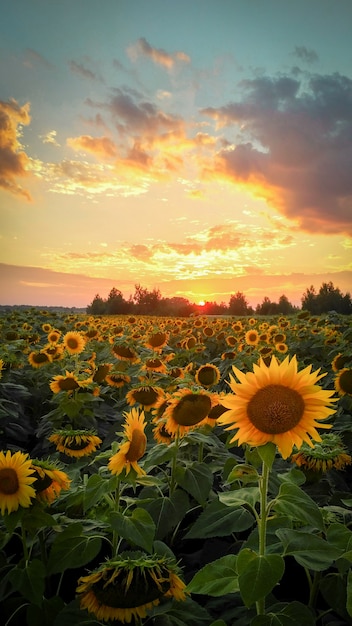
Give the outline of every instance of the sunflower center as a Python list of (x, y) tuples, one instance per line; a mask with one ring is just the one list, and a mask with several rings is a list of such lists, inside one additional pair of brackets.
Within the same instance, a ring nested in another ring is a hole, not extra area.
[(217, 378), (217, 372), (214, 367), (208, 366), (203, 366), (198, 372), (198, 379), (200, 383), (201, 384), (205, 386), (210, 386), (216, 382)]
[(76, 338), (75, 338), (72, 337), (67, 339), (67, 347), (69, 347), (71, 349), (77, 349), (79, 345), (79, 344)]
[(61, 391), (69, 391), (77, 389), (79, 385), (75, 379), (70, 377), (66, 377), (68, 378), (63, 378), (58, 381), (58, 385)]
[(288, 431), (295, 427), (300, 421), (304, 412), (305, 405), (301, 395), (295, 390), (279, 384), (273, 384), (259, 389), (251, 399), (248, 404), (247, 411), (249, 419), (254, 426), (262, 432), (269, 434), (280, 434)]
[(17, 474), (15, 470), (11, 468), (4, 468), (0, 470), (0, 494), (7, 495), (11, 495), (17, 493), (19, 487), (19, 483)]
[(172, 415), (177, 424), (184, 426), (191, 426), (200, 422), (208, 416), (211, 408), (211, 400), (209, 396), (197, 394), (190, 394), (182, 398), (174, 409)]
[(130, 442), (130, 447), (126, 455), (127, 461), (134, 462), (139, 460), (144, 454), (146, 448), (146, 444), (147, 440), (146, 435), (141, 430), (133, 429), (132, 436)]

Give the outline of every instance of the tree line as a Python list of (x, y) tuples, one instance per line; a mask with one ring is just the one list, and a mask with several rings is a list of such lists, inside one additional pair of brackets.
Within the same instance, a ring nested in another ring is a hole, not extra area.
[(97, 293), (92, 301), (86, 308), (87, 313), (93, 315), (113, 315), (130, 314), (187, 317), (193, 314), (246, 316), (255, 315), (289, 315), (301, 310), (306, 310), (314, 316), (333, 311), (342, 314), (352, 314), (352, 301), (349, 293), (343, 294), (339, 288), (334, 286), (332, 282), (323, 283), (317, 293), (313, 285), (306, 289), (301, 299), (301, 309), (293, 305), (283, 293), (277, 302), (273, 302), (268, 296), (264, 297), (262, 303), (257, 305), (255, 309), (249, 304), (245, 295), (240, 291), (231, 295), (228, 304), (207, 301), (201, 306), (183, 297), (163, 297), (159, 289), (150, 290), (136, 283), (134, 293), (126, 300), (119, 289), (112, 288), (106, 300)]

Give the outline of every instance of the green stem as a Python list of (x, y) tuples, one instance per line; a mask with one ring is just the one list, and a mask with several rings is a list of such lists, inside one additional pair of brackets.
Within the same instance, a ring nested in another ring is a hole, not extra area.
[(171, 476), (169, 494), (170, 498), (173, 493), (175, 488), (176, 482), (175, 477), (177, 462), (177, 456), (179, 447), (180, 439), (179, 432), (179, 428), (177, 428), (177, 430), (174, 443), (175, 444), (173, 457), (172, 459)]
[(21, 526), (21, 536), (22, 540), (23, 552), (24, 559), (27, 563), (29, 560), (29, 554), (27, 545), (27, 541), (25, 529), (24, 529), (22, 523)]
[(202, 442), (199, 444), (198, 451), (198, 461), (200, 464), (203, 460), (204, 446), (204, 442)]
[[(121, 484), (120, 478), (118, 478), (115, 490), (114, 506), (113, 510), (117, 512), (119, 511), (120, 501), (120, 482)], [(119, 538), (118, 534), (116, 530), (113, 530), (112, 545), (112, 549), (113, 555), (114, 557), (117, 553), (119, 544)]]
[(309, 598), (308, 607), (313, 609), (315, 608), (316, 600), (319, 589), (319, 584), (321, 577), (321, 572), (314, 572), (313, 581), (308, 571), (307, 569), (306, 571), (310, 586), (310, 594)]
[[(266, 550), (266, 540), (267, 518), (267, 502), (268, 482), (270, 469), (267, 464), (263, 460), (262, 469), (262, 473), (259, 484), (260, 490), (260, 515), (258, 521), (259, 545), (259, 556), (265, 556)], [(265, 615), (265, 596), (256, 602), (257, 615)]]

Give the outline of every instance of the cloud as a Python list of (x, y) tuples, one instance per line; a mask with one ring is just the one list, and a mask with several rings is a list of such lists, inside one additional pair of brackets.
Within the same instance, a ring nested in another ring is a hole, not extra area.
[(23, 63), (27, 68), (33, 69), (37, 67), (41, 69), (46, 69), (50, 70), (54, 67), (49, 61), (36, 51), (30, 48), (27, 48), (24, 53), (25, 57)]
[(213, 119), (218, 129), (230, 127), (237, 133), (236, 143), (226, 145), (218, 151), (211, 166), (204, 169), (204, 177), (210, 179), (226, 179), (245, 188), (261, 197), (304, 230), (312, 232), (339, 233), (351, 233), (352, 189), (351, 167), (352, 157), (352, 80), (337, 73), (332, 75), (310, 75), (306, 83), (288, 76), (270, 77), (261, 77), (241, 82), (243, 93), (242, 99), (218, 108), (209, 107), (202, 110), (203, 114)]
[(60, 148), (60, 144), (56, 141), (57, 132), (56, 130), (52, 130), (45, 134), (46, 135), (41, 135), (39, 136), (42, 140), (44, 144), (50, 144)]
[(319, 58), (317, 54), (314, 50), (310, 49), (308, 49), (304, 46), (296, 46), (294, 51), (293, 54), (299, 58), (301, 60), (309, 64), (316, 62)]
[(116, 157), (116, 147), (113, 141), (109, 138), (105, 136), (99, 137), (92, 137), (89, 135), (83, 135), (81, 136), (67, 139), (67, 144), (72, 148), (77, 151), (82, 151), (91, 153), (98, 157), (105, 159), (110, 159)]
[(188, 63), (190, 62), (190, 57), (183, 52), (177, 52), (170, 54), (162, 49), (157, 49), (151, 46), (145, 38), (139, 38), (136, 43), (127, 49), (127, 54), (132, 61), (136, 61), (141, 56), (149, 58), (155, 63), (164, 67), (169, 70), (172, 69), (177, 62)]
[(23, 150), (19, 140), (19, 135), (21, 127), (30, 123), (30, 107), (29, 102), (22, 106), (19, 105), (16, 100), (12, 99), (8, 101), (0, 101), (0, 187), (13, 194), (22, 196), (29, 201), (31, 197), (29, 192), (21, 187), (16, 181), (17, 177), (23, 177), (27, 175), (27, 167), (29, 163), (29, 158)]
[(77, 63), (77, 62), (73, 60), (69, 60), (68, 64), (72, 72), (86, 79), (91, 80), (96, 80), (100, 81), (102, 80), (101, 76), (97, 73), (86, 67), (81, 63)]

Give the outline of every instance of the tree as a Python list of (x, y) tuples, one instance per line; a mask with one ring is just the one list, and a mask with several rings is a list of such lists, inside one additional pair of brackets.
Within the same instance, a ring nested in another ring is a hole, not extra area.
[(238, 292), (234, 295), (231, 295), (229, 302), (228, 308), (229, 310), (229, 314), (237, 316), (244, 316), (253, 314), (253, 309), (249, 305), (246, 298), (242, 292)]
[(287, 297), (284, 294), (280, 296), (278, 304), (278, 313), (285, 315), (287, 315), (294, 312), (295, 311), (295, 307), (290, 303)]
[(136, 313), (143, 315), (157, 315), (160, 309), (160, 304), (162, 299), (160, 290), (155, 288), (151, 291), (148, 291), (148, 289), (143, 287), (139, 284), (135, 284), (135, 292), (133, 296), (134, 301), (136, 306)]
[(106, 313), (112, 315), (116, 315), (120, 314), (127, 313), (128, 309), (128, 304), (124, 298), (121, 291), (113, 287), (110, 292), (106, 304)]
[(86, 310), (88, 314), (93, 315), (104, 315), (106, 312), (106, 301), (101, 298), (99, 294), (96, 294), (91, 304), (87, 306)]
[(311, 314), (318, 315), (331, 311), (335, 311), (342, 314), (352, 314), (352, 303), (350, 293), (343, 295), (341, 291), (337, 286), (336, 289), (331, 281), (329, 282), (323, 282), (317, 294), (315, 290), (313, 286), (312, 286), (306, 290), (302, 297), (302, 309), (308, 310)]

